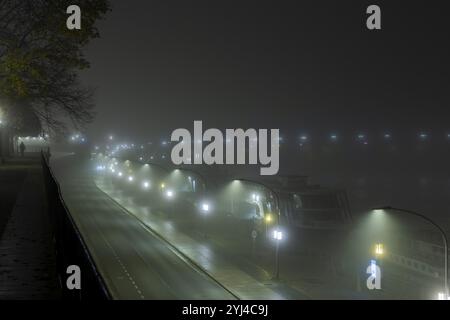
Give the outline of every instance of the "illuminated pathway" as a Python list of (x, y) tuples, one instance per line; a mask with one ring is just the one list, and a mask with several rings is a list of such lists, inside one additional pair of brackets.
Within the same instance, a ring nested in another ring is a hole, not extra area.
[(64, 199), (89, 249), (98, 268), (104, 279), (113, 298), (118, 299), (235, 299), (233, 295), (208, 275), (184, 258), (166, 243), (160, 239), (134, 217), (128, 214), (105, 194), (100, 191), (94, 184), (85, 167), (74, 165), (78, 162), (70, 157), (61, 157), (52, 160), (52, 169), (61, 186)]

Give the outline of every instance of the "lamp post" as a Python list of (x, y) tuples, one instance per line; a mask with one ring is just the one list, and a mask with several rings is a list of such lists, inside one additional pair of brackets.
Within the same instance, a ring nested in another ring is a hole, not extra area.
[(275, 256), (276, 260), (276, 264), (275, 279), (278, 280), (279, 280), (279, 269), (280, 271), (279, 264), (279, 244), (282, 239), (283, 239), (283, 235), (282, 231), (278, 230), (274, 230), (273, 233), (273, 237), (276, 242), (276, 254)]
[(208, 202), (205, 202), (201, 203), (200, 209), (202, 213), (203, 217), (202, 222), (203, 230), (203, 234), (204, 238), (207, 238), (206, 217), (210, 211), (210, 205)]
[(373, 211), (389, 211), (407, 214), (413, 215), (421, 218), (425, 220), (434, 226), (440, 232), (444, 246), (444, 290), (445, 298), (447, 299), (449, 298), (448, 277), (448, 240), (445, 231), (437, 224), (431, 219), (427, 217), (422, 214), (409, 210), (386, 206), (388, 207), (374, 208)]

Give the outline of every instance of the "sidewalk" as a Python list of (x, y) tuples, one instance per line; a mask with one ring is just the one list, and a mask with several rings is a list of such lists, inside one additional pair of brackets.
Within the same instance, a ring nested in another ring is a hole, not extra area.
[[(16, 201), (0, 239), (0, 300), (59, 299), (59, 286), (56, 274), (55, 259), (52, 240), (49, 227), (49, 222), (45, 206), (44, 188), (41, 167), (38, 159), (11, 165), (21, 168), (17, 171), (25, 176), (22, 186), (17, 196)], [(6, 182), (0, 180), (0, 185)], [(2, 191), (2, 200), (5, 195)], [(7, 211), (1, 214), (6, 215)]]

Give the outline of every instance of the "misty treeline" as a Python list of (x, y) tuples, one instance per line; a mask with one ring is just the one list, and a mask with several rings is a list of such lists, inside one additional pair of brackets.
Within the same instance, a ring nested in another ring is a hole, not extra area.
[(78, 72), (89, 67), (89, 63), (83, 54), (83, 50), (90, 41), (99, 37), (98, 21), (103, 18), (111, 8), (108, 0), (78, 0), (77, 4), (82, 10), (82, 30), (69, 30), (66, 25), (68, 17), (67, 10), (72, 1), (60, 0), (0, 0), (0, 107), (10, 129), (17, 134), (31, 130), (29, 126), (38, 126), (34, 130), (56, 133), (64, 133), (69, 125), (78, 128), (93, 120), (93, 89), (82, 85), (79, 80)]

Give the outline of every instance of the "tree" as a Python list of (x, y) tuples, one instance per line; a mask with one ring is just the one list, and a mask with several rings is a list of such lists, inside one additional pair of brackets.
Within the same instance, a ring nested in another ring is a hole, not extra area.
[(82, 10), (82, 30), (69, 30), (66, 25), (67, 15), (66, 11), (73, 1), (69, 0), (0, 0), (0, 103), (6, 118), (15, 119), (9, 123), (17, 123), (16, 131), (24, 130), (19, 125), (25, 123), (16, 117), (23, 117), (24, 113), (31, 113), (39, 119), (42, 127), (47, 131), (59, 133), (64, 132), (69, 123), (77, 128), (93, 120), (93, 90), (82, 86), (79, 81), (78, 72), (89, 67), (89, 63), (83, 54), (83, 50), (91, 40), (99, 37), (97, 22), (104, 17), (110, 9), (110, 4), (108, 0), (78, 0), (77, 4)]

